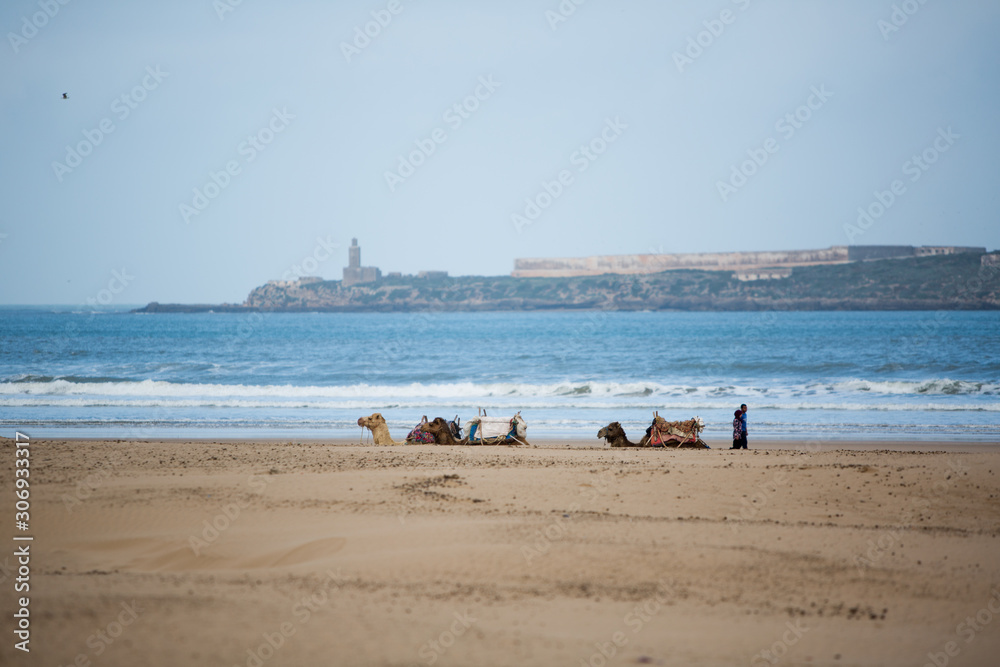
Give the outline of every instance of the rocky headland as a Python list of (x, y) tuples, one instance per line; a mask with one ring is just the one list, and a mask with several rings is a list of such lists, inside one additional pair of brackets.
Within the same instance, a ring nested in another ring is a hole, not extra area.
[(787, 278), (742, 281), (729, 271), (676, 270), (636, 275), (613, 274), (557, 278), (521, 278), (506, 276), (419, 277), (396, 276), (347, 287), (340, 281), (306, 280), (284, 283), (273, 282), (253, 289), (243, 304), (191, 305), (150, 303), (139, 312), (242, 312), (249, 311), (298, 312), (501, 311), (574, 309), (731, 311), (752, 310), (991, 310), (1000, 308), (1000, 264), (994, 261), (995, 255), (963, 254), (856, 262), (844, 264), (796, 267)]

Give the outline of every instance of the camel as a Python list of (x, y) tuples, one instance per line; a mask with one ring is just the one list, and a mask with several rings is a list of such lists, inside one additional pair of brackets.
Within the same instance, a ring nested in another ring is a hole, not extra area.
[(404, 443), (393, 440), (390, 433), (384, 418), (380, 413), (374, 413), (368, 417), (362, 417), (358, 419), (358, 425), (368, 429), (372, 433), (374, 444), (379, 446), (384, 445), (396, 445)]
[[(374, 413), (368, 417), (358, 418), (358, 425), (369, 429), (373, 436), (374, 444), (378, 446), (385, 445), (420, 444), (412, 436), (412, 430), (404, 441), (396, 441), (392, 439), (387, 425), (381, 413)], [(434, 444), (449, 445), (455, 445), (468, 444), (468, 439), (456, 440), (447, 421), (440, 417), (428, 422), (425, 417), (417, 428), (431, 434), (434, 438)]]
[(601, 429), (598, 433), (597, 438), (603, 438), (612, 448), (623, 447), (644, 447), (648, 446), (649, 437), (648, 433), (638, 444), (629, 441), (625, 432), (619, 422), (614, 422)]
[(423, 425), (423, 429), (429, 433), (433, 434), (436, 444), (443, 445), (468, 445), (468, 437), (458, 440), (456, 439), (448, 422), (441, 417), (437, 417), (432, 421), (428, 422)]
[[(703, 427), (703, 422), (698, 418), (682, 422), (667, 422), (656, 414), (651, 425), (646, 431), (639, 443), (633, 443), (629, 441), (624, 430), (618, 422), (614, 422), (600, 430), (597, 437), (602, 438), (612, 447), (634, 447), (638, 448), (659, 447), (708, 449), (708, 446), (698, 435)], [(657, 426), (657, 442), (653, 442), (653, 428)]]
[(467, 439), (470, 445), (522, 445), (530, 447), (535, 447), (525, 439), (527, 426), (519, 411), (511, 419), (492, 417), (488, 417), (485, 410), (481, 409), (479, 414), (467, 422), (469, 426), (469, 435)]
[(708, 445), (701, 439), (700, 435), (704, 428), (704, 422), (699, 416), (683, 421), (667, 421), (656, 413), (643, 441), (649, 443), (645, 446), (676, 448), (709, 449)]
[(704, 422), (699, 416), (683, 421), (667, 421), (656, 412), (652, 423), (646, 433), (646, 438), (649, 442), (649, 446), (658, 447), (708, 449), (708, 445), (701, 439), (700, 435), (704, 428)]

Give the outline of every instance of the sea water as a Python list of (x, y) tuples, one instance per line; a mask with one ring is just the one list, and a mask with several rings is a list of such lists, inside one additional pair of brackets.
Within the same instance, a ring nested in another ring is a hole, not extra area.
[(1000, 441), (1000, 312), (572, 312), (291, 314), (269, 313), (136, 314), (121, 310), (82, 312), (54, 307), (0, 308), (0, 426), (9, 437), (16, 428), (36, 437), (239, 437), (302, 438), (360, 436), (357, 417), (380, 411), (398, 439), (424, 416), (469, 419), (482, 407), (492, 416), (523, 414), (530, 436), (594, 438), (600, 427), (617, 420), (637, 440), (656, 411), (669, 420), (703, 417), (708, 440), (729, 440), (734, 409), (748, 403), (750, 439), (800, 438), (824, 441), (848, 439)]

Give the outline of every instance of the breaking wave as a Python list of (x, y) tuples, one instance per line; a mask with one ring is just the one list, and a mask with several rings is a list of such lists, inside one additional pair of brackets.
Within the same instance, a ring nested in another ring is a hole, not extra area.
[(850, 410), (959, 410), (1000, 411), (1000, 383), (951, 380), (875, 381), (856, 379), (842, 381), (801, 384), (770, 383), (766, 386), (661, 384), (656, 382), (561, 382), (542, 384), (518, 383), (463, 383), (355, 384), (343, 386), (311, 386), (180, 383), (153, 380), (123, 381), (118, 378), (100, 378), (28, 376), (0, 382), (0, 406), (28, 407), (54, 405), (84, 407), (115, 406), (150, 407), (165, 405), (176, 407), (364, 409), (373, 406), (431, 407), (436, 406), (473, 407), (485, 404), (543, 409), (565, 407), (610, 408), (665, 405), (690, 409), (726, 407), (735, 400), (753, 402), (756, 408)]

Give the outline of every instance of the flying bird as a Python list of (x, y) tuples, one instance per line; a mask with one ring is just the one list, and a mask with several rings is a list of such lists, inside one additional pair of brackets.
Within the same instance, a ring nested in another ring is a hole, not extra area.
[(62, 99), (69, 99), (68, 97), (68, 93), (65, 93), (65, 91), (62, 95)]

